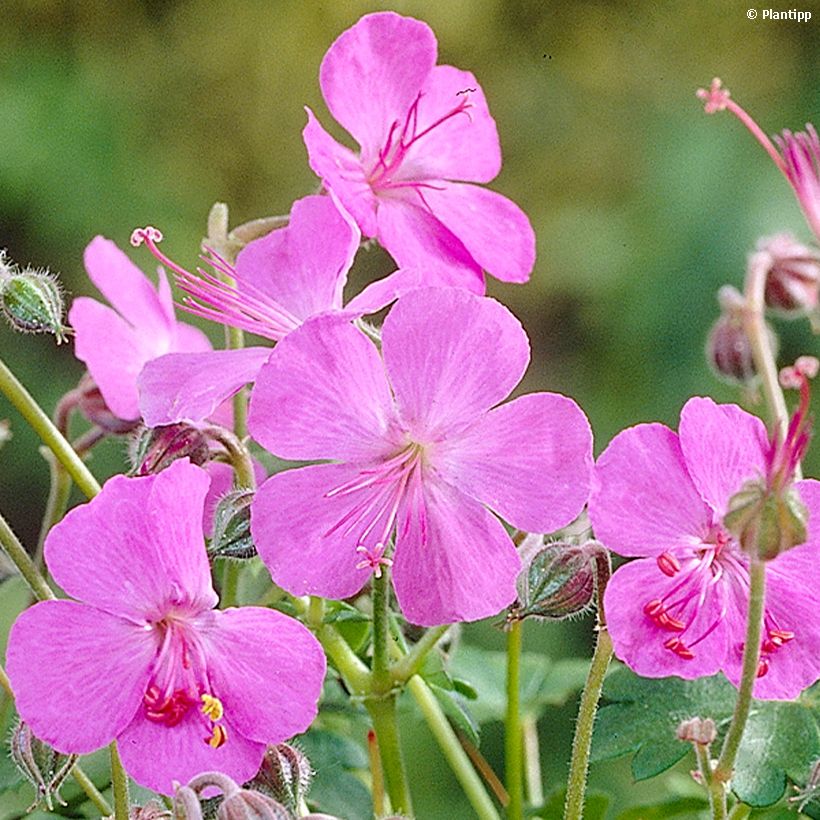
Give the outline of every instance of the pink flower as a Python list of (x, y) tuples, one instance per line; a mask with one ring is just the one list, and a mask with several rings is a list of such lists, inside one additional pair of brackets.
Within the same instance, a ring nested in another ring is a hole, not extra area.
[(777, 148), (765, 133), (746, 111), (731, 99), (728, 89), (723, 88), (719, 78), (714, 78), (709, 89), (698, 89), (697, 96), (705, 102), (705, 112), (710, 114), (727, 109), (743, 123), (764, 148), (792, 186), (806, 218), (816, 237), (820, 240), (820, 140), (813, 125), (806, 123), (806, 131), (794, 133), (785, 129), (780, 136), (774, 138)]
[[(179, 285), (188, 295), (184, 304), (191, 313), (277, 341), (302, 324), (308, 317), (330, 311), (351, 318), (380, 309), (416, 283), (417, 275), (412, 271), (400, 272), (370, 286), (344, 306), (342, 293), (360, 241), (360, 233), (351, 220), (340, 212), (330, 197), (310, 196), (294, 202), (288, 225), (248, 244), (238, 256), (235, 268), (214, 253), (203, 259), (216, 270), (236, 280), (236, 286), (228, 285), (202, 268), (191, 274), (163, 255), (155, 243), (162, 236), (154, 229), (135, 230), (132, 244), (145, 244), (157, 258), (174, 272)], [(198, 353), (172, 353), (150, 362), (139, 379), (141, 409), (147, 424), (152, 426), (186, 420), (199, 421), (213, 413), (218, 404), (252, 381), (272, 351), (265, 347), (249, 347), (244, 349)]]
[(307, 728), (314, 717), (325, 670), (324, 656), (314, 637), (297, 621), (269, 609), (250, 607), (218, 611), (202, 537), (202, 508), (209, 481), (205, 472), (186, 461), (178, 461), (158, 475), (139, 478), (112, 477), (93, 501), (71, 511), (48, 535), (45, 558), (56, 583), (80, 601), (61, 600), (38, 603), (19, 616), (10, 633), (6, 662), (19, 711), (38, 737), (63, 752), (85, 754), (117, 739), (125, 768), (138, 784), (171, 795), (174, 781), (186, 782), (200, 771), (219, 770), (242, 783), (257, 772), (267, 744), (275, 744)]
[(483, 269), (502, 281), (523, 282), (528, 280), (535, 258), (535, 238), (527, 217), (513, 202), (494, 192), (468, 183), (487, 183), (497, 176), (502, 165), (497, 131), (479, 84), (471, 73), (437, 63), (437, 42), (431, 29), (422, 22), (390, 12), (365, 15), (333, 43), (321, 63), (320, 86), (331, 114), (359, 143), (358, 155), (335, 141), (308, 110), (308, 123), (303, 133), (312, 168), (355, 219), (366, 237), (376, 237), (401, 267), (424, 268), (430, 285), (443, 284), (439, 276), (458, 270), (462, 286), (483, 294)]
[(394, 586), (401, 609), (412, 623), (430, 625), (491, 616), (514, 599), (520, 560), (508, 534), (489, 508), (519, 528), (546, 533), (567, 524), (580, 512), (586, 500), (591, 463), (591, 431), (582, 410), (568, 397), (545, 393), (524, 396), (498, 408), (524, 374), (529, 358), (529, 342), (519, 322), (500, 304), (456, 288), (418, 290), (399, 299), (383, 324), (381, 359), (375, 345), (358, 329), (334, 316), (316, 317), (281, 341), (259, 375), (251, 401), (249, 427), (255, 439), (280, 458), (304, 461), (324, 459), (335, 463), (296, 468), (273, 476), (259, 489), (252, 508), (251, 527), (257, 547), (275, 582), (294, 594), (344, 598), (359, 591), (373, 574), (392, 562)]
[(148, 279), (112, 241), (98, 235), (86, 248), (84, 258), (86, 268), (90, 278), (112, 305), (113, 309), (91, 298), (81, 297), (75, 299), (69, 313), (69, 320), (75, 331), (75, 354), (87, 367), (109, 408), (122, 420), (139, 419), (137, 378), (146, 362), (171, 351), (205, 351), (211, 348), (209, 341), (200, 330), (175, 320), (172, 299), (166, 276), (160, 270), (158, 289), (154, 288)]
[[(597, 537), (614, 552), (639, 559), (616, 570), (605, 592), (605, 609), (617, 656), (640, 675), (651, 677), (674, 675), (689, 679), (724, 672), (731, 682), (739, 683), (748, 602), (749, 560), (723, 523), (730, 499), (750, 480), (764, 479), (778, 488), (793, 450), (804, 445), (802, 432), (793, 424), (787, 441), (771, 444), (762, 421), (733, 405), (717, 405), (707, 398), (692, 398), (682, 410), (678, 434), (660, 424), (641, 424), (621, 432), (600, 456), (595, 468), (588, 511)], [(816, 616), (820, 603), (815, 578), (820, 559), (820, 481), (806, 480), (794, 484), (809, 513), (808, 540), (767, 562), (765, 618), (761, 660), (754, 693), (757, 698), (792, 699), (820, 676), (820, 624)]]

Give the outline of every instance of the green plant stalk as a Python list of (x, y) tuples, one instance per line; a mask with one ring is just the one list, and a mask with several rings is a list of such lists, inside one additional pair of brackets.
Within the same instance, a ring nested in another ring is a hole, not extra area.
[(723, 784), (716, 780), (713, 776), (709, 745), (694, 743), (694, 749), (698, 765), (698, 769), (708, 793), (711, 812), (713, 820), (726, 820), (725, 790)]
[(415, 675), (408, 681), (408, 689), (418, 705), (427, 724), (479, 820), (500, 820), (499, 814), (484, 786), (430, 688), (419, 675)]
[(103, 817), (108, 817), (113, 814), (113, 810), (108, 802), (85, 772), (75, 763), (71, 773), (73, 778), (87, 796), (92, 803), (101, 813)]
[(522, 720), (524, 747), (525, 781), (527, 798), (529, 805), (540, 806), (544, 801), (540, 760), (540, 754), (537, 721), (535, 715), (525, 715)]
[(392, 812), (409, 816), (413, 815), (411, 799), (400, 743), (397, 718), (397, 694), (370, 697), (364, 701), (376, 734), (385, 782)]
[(129, 820), (129, 808), (128, 779), (122, 765), (115, 740), (109, 746), (111, 771), (114, 802), (114, 816), (115, 820)]
[(100, 491), (100, 486), (85, 464), (54, 424), (10, 370), (1, 358), (0, 361), (0, 390), (16, 408), (67, 471), (82, 492), (90, 499)]
[(729, 815), (729, 820), (746, 820), (751, 814), (752, 809), (749, 805), (739, 802), (735, 804), (735, 805)]
[(393, 664), (391, 674), (394, 684), (401, 685), (407, 682), (411, 677), (419, 672), (428, 654), (449, 630), (450, 625), (443, 625), (428, 629), (406, 654)]
[(19, 571), (30, 588), (34, 596), (40, 601), (52, 599), (56, 597), (44, 578), (4, 518), (0, 514), (0, 545)]
[(72, 486), (71, 477), (60, 463), (51, 456), (48, 460), (50, 468), (50, 485), (46, 508), (42, 521), (34, 561), (35, 565), (39, 570), (43, 570), (43, 555), (45, 540), (52, 527), (62, 519), (67, 508)]
[(507, 705), (505, 723), (505, 783), (509, 798), (507, 813), (508, 820), (523, 820), (523, 739), (520, 709), (520, 675), (522, 644), (522, 620), (514, 619), (510, 622), (507, 634), (507, 652), (506, 685)]
[(378, 577), (374, 574), (372, 582), (373, 633), (372, 644), (372, 694), (376, 696), (388, 694), (393, 688), (393, 683), (390, 672), (390, 633), (389, 610), (390, 574), (388, 568), (383, 568)]
[(721, 752), (712, 777), (721, 784), (728, 783), (732, 777), (734, 766), (751, 707), (753, 690), (757, 675), (759, 661), (765, 596), (765, 562), (752, 555), (750, 567), (750, 592), (746, 635), (743, 654), (742, 670), (737, 699), (731, 723), (725, 738)]

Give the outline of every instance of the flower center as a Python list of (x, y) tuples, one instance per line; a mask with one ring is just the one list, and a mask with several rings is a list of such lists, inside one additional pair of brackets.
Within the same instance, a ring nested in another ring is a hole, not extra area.
[(148, 720), (171, 728), (180, 724), (188, 715), (194, 707), (198, 708), (198, 717), (207, 733), (202, 739), (215, 749), (227, 742), (227, 730), (221, 723), (224, 713), (223, 704), (213, 692), (208, 677), (204, 652), (195, 634), (183, 621), (173, 617), (166, 617), (150, 626), (157, 634), (160, 644), (150, 680), (143, 697), (144, 714)]

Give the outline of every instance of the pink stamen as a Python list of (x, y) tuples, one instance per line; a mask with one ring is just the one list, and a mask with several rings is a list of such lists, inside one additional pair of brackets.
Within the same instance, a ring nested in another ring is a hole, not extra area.
[(393, 560), (384, 556), (385, 546), (383, 543), (379, 542), (372, 551), (366, 546), (362, 544), (356, 547), (356, 551), (364, 555), (364, 559), (356, 564), (356, 569), (362, 569), (369, 568), (373, 571), (376, 578), (381, 578), (383, 567), (387, 568), (392, 566)]

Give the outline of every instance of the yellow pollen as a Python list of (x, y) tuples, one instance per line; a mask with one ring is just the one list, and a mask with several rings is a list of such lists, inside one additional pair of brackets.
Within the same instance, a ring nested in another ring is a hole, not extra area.
[(210, 738), (203, 739), (213, 748), (218, 749), (227, 742), (227, 732), (224, 726), (220, 725), (214, 725), (212, 728), (212, 734)]
[(223, 705), (219, 699), (204, 692), (201, 696), (202, 704), (201, 711), (214, 722), (218, 722), (223, 717), (224, 711)]

